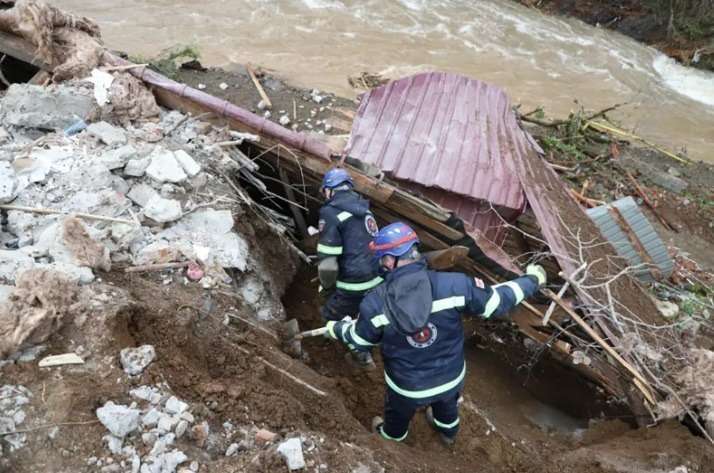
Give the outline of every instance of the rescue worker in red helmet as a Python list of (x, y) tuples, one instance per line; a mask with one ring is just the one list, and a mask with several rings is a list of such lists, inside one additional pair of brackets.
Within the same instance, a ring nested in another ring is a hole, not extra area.
[[(321, 316), (327, 321), (336, 321), (348, 317), (356, 318), (359, 311), (359, 306), (365, 294), (383, 281), (378, 274), (379, 267), (369, 248), (369, 244), (378, 231), (377, 223), (370, 209), (369, 201), (363, 198), (353, 190), (354, 185), (350, 174), (343, 168), (334, 168), (327, 172), (322, 180), (321, 191), (327, 202), (320, 208), (318, 256), (318, 273), (321, 285), (321, 291), (327, 298), (321, 309)], [(363, 368), (375, 368), (370, 353), (366, 351), (352, 351), (352, 360)]]
[(407, 437), (410, 422), (417, 409), (425, 407), (428, 422), (440, 435), (445, 444), (452, 445), (459, 428), (458, 401), (466, 373), (464, 354), (464, 334), (461, 317), (465, 313), (492, 319), (506, 318), (508, 311), (533, 294), (547, 281), (545, 271), (538, 265), (527, 266), (526, 275), (502, 284), (487, 286), (480, 280), (461, 273), (437, 272), (428, 269), (417, 248), (419, 240), (413, 229), (399, 221), (381, 229), (373, 240), (371, 247), (387, 274), (384, 283), (366, 295), (360, 306), (360, 314), (357, 320), (328, 322), (326, 335), (363, 351), (368, 351), (380, 344), (384, 362), (386, 389), (384, 418), (376, 417), (372, 427), (385, 439), (401, 441)]

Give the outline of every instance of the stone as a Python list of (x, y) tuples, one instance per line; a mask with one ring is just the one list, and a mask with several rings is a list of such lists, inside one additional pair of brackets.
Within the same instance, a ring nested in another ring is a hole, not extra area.
[(136, 252), (136, 259), (135, 263), (138, 265), (163, 263), (175, 261), (179, 258), (179, 251), (164, 240), (160, 240), (152, 243), (144, 247), (140, 250)]
[(199, 468), (199, 465), (197, 461), (194, 461), (189, 465), (189, 469), (194, 472), (198, 472)]
[(186, 432), (188, 428), (189, 424), (186, 420), (180, 420), (177, 425), (175, 430), (176, 438), (181, 438)]
[(144, 176), (146, 170), (150, 164), (152, 160), (148, 157), (138, 159), (130, 159), (126, 164), (124, 168), (124, 175), (132, 177), (139, 177)]
[(0, 281), (5, 280), (3, 281), (14, 283), (15, 279), (20, 273), (33, 268), (35, 266), (35, 262), (33, 258), (29, 256), (21, 250), (0, 250)]
[(174, 152), (174, 156), (188, 176), (191, 177), (195, 177), (201, 170), (201, 166), (187, 153), (183, 150), (179, 150)]
[(117, 455), (121, 454), (123, 441), (122, 438), (119, 438), (112, 435), (104, 435), (103, 440), (107, 443), (107, 447), (111, 453)]
[(151, 156), (151, 161), (145, 172), (151, 178), (161, 183), (165, 182), (178, 183), (185, 181), (187, 176), (183, 169), (171, 151), (158, 148)]
[(158, 196), (158, 192), (150, 186), (144, 183), (138, 183), (132, 186), (127, 195), (128, 198), (141, 207), (146, 207), (150, 200)]
[(195, 420), (194, 416), (189, 412), (187, 410), (180, 415), (180, 418), (188, 422), (189, 423), (193, 423)]
[(265, 100), (260, 100), (257, 105), (257, 108), (260, 110), (264, 110), (268, 108), (267, 102), (263, 101)]
[(12, 84), (7, 90), (0, 103), (0, 110), (2, 110), (4, 124), (19, 127), (45, 129), (61, 131), (80, 120), (90, 121), (98, 115), (99, 109), (97, 105), (91, 88), (73, 84), (60, 84), (45, 86), (22, 84)]
[(139, 426), (140, 410), (129, 408), (128, 406), (115, 404), (109, 400), (104, 406), (96, 410), (96, 414), (101, 423), (116, 437), (123, 438), (130, 433), (136, 430)]
[(158, 429), (165, 432), (171, 432), (178, 422), (179, 420), (167, 414), (163, 413), (160, 416), (157, 426)]
[(209, 435), (210, 431), (209, 424), (205, 421), (193, 426), (191, 430), (191, 436), (199, 447), (203, 448), (205, 445)]
[(166, 411), (173, 414), (180, 414), (188, 409), (188, 404), (180, 400), (174, 396), (171, 396), (166, 402), (165, 407)]
[(125, 132), (121, 129), (103, 121), (100, 121), (89, 125), (86, 130), (88, 134), (98, 139), (102, 142), (110, 146), (124, 145), (128, 141)]
[(260, 445), (264, 445), (273, 441), (278, 435), (266, 429), (259, 429), (255, 434), (255, 442)]
[(141, 424), (146, 427), (152, 427), (156, 426), (161, 418), (162, 413), (158, 410), (152, 407), (141, 419)]
[(279, 123), (284, 126), (285, 126), (289, 125), (291, 121), (289, 117), (286, 115), (282, 115), (279, 119)]
[(228, 457), (235, 455), (239, 451), (239, 447), (238, 443), (233, 443), (229, 445), (230, 446), (226, 449), (225, 456)]
[(0, 164), (0, 204), (5, 204), (11, 202), (16, 198), (18, 191), (18, 180), (14, 168), (10, 163), (2, 161)]
[(172, 199), (166, 199), (158, 195), (156, 195), (148, 201), (145, 207), (145, 215), (158, 223), (165, 223), (178, 220), (183, 216), (181, 205), (179, 201)]
[(107, 151), (100, 156), (98, 160), (110, 170), (118, 169), (126, 166), (126, 164), (130, 161), (132, 157), (136, 155), (137, 151), (132, 145), (126, 145), (119, 148)]
[(84, 285), (89, 284), (95, 280), (95, 276), (93, 272), (89, 267), (83, 266), (78, 266), (72, 263), (61, 261), (57, 261), (47, 264), (37, 264), (34, 268), (46, 268), (63, 274), (71, 281), (77, 284)]
[(669, 301), (655, 300), (655, 303), (658, 310), (663, 317), (670, 320), (677, 318), (680, 309), (678, 305)]
[(139, 375), (153, 362), (156, 357), (156, 353), (154, 347), (151, 345), (143, 345), (135, 348), (126, 348), (121, 350), (120, 355), (120, 359), (124, 372), (131, 376)]
[(156, 392), (158, 392), (157, 388), (151, 386), (143, 385), (139, 387), (132, 389), (129, 393), (131, 396), (144, 401), (149, 401)]
[(278, 446), (277, 450), (284, 458), (288, 467), (292, 471), (302, 469), (306, 466), (303, 454), (301, 438), (295, 437), (286, 440)]

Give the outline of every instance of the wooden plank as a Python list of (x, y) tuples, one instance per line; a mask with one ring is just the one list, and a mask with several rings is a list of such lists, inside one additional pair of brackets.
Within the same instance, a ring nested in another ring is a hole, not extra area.
[(20, 37), (0, 30), (0, 52), (8, 55), (20, 60), (31, 64), (42, 69), (50, 71), (54, 68), (51, 65), (45, 62), (37, 56), (36, 49), (31, 43)]

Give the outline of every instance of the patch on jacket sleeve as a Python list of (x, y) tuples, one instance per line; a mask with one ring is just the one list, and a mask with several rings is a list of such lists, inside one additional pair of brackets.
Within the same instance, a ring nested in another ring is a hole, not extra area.
[(474, 277), (474, 281), (477, 288), (484, 289), (485, 287), (485, 283), (481, 279)]
[(376, 236), (379, 230), (378, 225), (373, 215), (368, 213), (365, 217), (365, 226), (367, 233), (371, 235), (372, 237)]

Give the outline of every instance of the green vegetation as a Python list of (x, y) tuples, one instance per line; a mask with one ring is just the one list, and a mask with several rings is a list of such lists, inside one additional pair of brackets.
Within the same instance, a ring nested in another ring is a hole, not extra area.
[(193, 60), (198, 60), (200, 56), (198, 49), (194, 46), (188, 45), (179, 45), (174, 47), (166, 49), (153, 58), (147, 58), (139, 56), (130, 57), (131, 61), (142, 64), (146, 63), (152, 69), (170, 78), (176, 78), (177, 73), (179, 68), (182, 63)]

